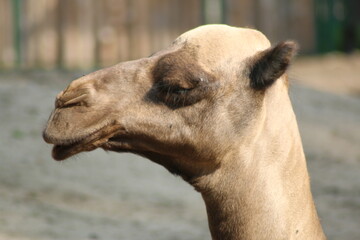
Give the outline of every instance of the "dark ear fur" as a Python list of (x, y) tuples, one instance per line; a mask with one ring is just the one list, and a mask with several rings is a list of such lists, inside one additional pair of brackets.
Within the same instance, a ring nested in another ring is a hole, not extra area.
[(298, 47), (296, 43), (291, 41), (286, 41), (276, 45), (276, 46), (263, 51), (259, 53), (254, 57), (250, 67), (250, 75), (249, 73), (250, 81), (250, 85), (253, 89), (258, 90), (264, 90), (272, 85), (278, 78), (284, 74), (288, 67), (292, 58), (296, 54)]

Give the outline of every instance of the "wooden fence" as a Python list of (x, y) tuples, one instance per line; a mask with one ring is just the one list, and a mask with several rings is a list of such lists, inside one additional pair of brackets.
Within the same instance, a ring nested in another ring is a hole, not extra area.
[(289, 39), (295, 40), (300, 43), (302, 53), (307, 53), (315, 51), (316, 40), (315, 37), (314, 4), (314, 0), (227, 0), (226, 8), (225, 21), (231, 25), (242, 26), (248, 26), (256, 28), (260, 30), (274, 43)]
[(272, 0), (268, 1), (260, 0), (0, 0), (0, 69), (10, 69), (14, 68), (29, 69), (51, 69), (56, 68), (73, 69), (108, 66), (124, 60), (134, 59), (151, 54), (167, 45), (182, 32), (202, 24), (205, 20), (211, 23), (211, 19), (203, 17), (208, 15), (205, 5), (215, 1), (221, 2), (218, 9), (222, 14), (221, 21), (232, 25), (256, 27), (269, 36), (271, 40), (276, 41), (282, 40), (290, 37), (300, 42), (303, 49), (308, 50), (314, 47), (312, 12), (312, 0)]

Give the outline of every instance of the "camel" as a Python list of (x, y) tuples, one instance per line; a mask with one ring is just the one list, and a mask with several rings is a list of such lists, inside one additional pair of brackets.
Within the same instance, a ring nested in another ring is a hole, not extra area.
[(74, 81), (56, 97), (55, 107), (43, 132), (44, 141), (53, 145), (52, 155), (55, 160), (63, 160), (81, 152), (101, 148), (107, 151), (128, 152), (143, 156), (163, 166), (172, 173), (180, 176), (201, 194), (206, 206), (211, 235), (213, 240), (267, 239), (312, 239), (325, 239), (312, 196), (306, 162), (296, 120), (288, 94), (288, 81), (286, 71), (297, 50), (297, 44), (288, 40), (271, 47), (269, 40), (258, 30), (220, 25), (206, 25), (195, 28), (181, 35), (168, 47), (148, 57), (126, 62), (88, 74)]

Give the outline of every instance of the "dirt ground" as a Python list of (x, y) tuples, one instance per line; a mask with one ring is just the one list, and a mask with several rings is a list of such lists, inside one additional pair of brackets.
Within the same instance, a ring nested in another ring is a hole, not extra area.
[[(0, 73), (0, 240), (142, 240), (146, 239), (167, 240), (201, 240), (210, 239), (207, 223), (205, 208), (200, 195), (179, 178), (173, 176), (160, 166), (133, 155), (109, 153), (99, 150), (81, 155), (65, 162), (54, 162), (50, 156), (51, 147), (44, 143), (41, 137), (41, 131), (52, 109), (55, 95), (73, 79), (83, 74), (51, 72), (28, 72), (24, 73)], [(303, 140), (312, 182), (312, 189), (324, 229), (329, 239), (360, 240), (360, 55), (349, 56), (333, 55), (318, 57), (299, 58), (292, 68), (290, 75), (292, 82), (290, 92)]]

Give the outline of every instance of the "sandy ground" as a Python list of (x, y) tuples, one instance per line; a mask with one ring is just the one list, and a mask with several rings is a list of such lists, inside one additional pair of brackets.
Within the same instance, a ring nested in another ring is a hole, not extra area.
[[(205, 208), (200, 195), (179, 178), (173, 176), (161, 167), (137, 156), (126, 154), (106, 153), (100, 150), (84, 154), (67, 161), (59, 163), (52, 160), (50, 156), (51, 148), (41, 140), (41, 132), (53, 106), (54, 96), (79, 74), (29, 72), (20, 74), (12, 73), (0, 73), (0, 240), (141, 240), (145, 239), (168, 240), (200, 240), (211, 239), (208, 230)], [(302, 135), (312, 181), (312, 189), (324, 229), (329, 239), (360, 240), (360, 63), (360, 57), (356, 55), (351, 57), (333, 56), (310, 58), (300, 58), (292, 68), (290, 76), (294, 80), (290, 91)]]

